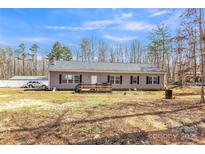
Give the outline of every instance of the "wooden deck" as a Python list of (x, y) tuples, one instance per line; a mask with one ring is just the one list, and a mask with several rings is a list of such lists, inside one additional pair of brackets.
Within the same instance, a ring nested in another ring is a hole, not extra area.
[(78, 92), (112, 92), (112, 85), (107, 83), (105, 84), (80, 84), (76, 86), (75, 91)]

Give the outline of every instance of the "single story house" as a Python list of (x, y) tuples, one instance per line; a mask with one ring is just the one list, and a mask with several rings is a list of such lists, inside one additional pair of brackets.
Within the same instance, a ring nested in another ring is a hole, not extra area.
[(166, 75), (165, 71), (161, 70), (156, 66), (151, 64), (141, 64), (119, 63), (111, 63), (89, 62), (63, 61), (55, 61), (54, 64), (50, 65), (48, 69), (49, 73), (48, 77), (49, 81), (49, 88), (51, 89), (55, 88), (60, 89), (75, 89), (76, 85), (80, 83), (90, 84), (103, 83), (111, 83), (113, 89), (136, 89), (134, 88), (141, 89), (161, 89), (165, 88), (166, 84)]

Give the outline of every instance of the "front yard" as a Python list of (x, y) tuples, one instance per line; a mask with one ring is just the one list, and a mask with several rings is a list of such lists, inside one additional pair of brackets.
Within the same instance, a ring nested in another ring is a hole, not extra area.
[(174, 100), (164, 100), (164, 91), (115, 91), (111, 94), (90, 94), (92, 93), (77, 94), (70, 91), (24, 91), (24, 89), (0, 88), (0, 144), (205, 144), (205, 106), (199, 103), (200, 95), (200, 88), (196, 87), (187, 87), (182, 89), (174, 88)]

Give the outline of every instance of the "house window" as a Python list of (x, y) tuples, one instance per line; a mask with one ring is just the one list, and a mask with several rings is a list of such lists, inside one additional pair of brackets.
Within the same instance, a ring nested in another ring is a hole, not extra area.
[(132, 76), (132, 84), (139, 84), (139, 76)]
[(152, 84), (152, 77), (149, 76), (148, 79), (148, 84)]
[(153, 77), (153, 84), (158, 84), (158, 77)]
[(62, 83), (80, 83), (80, 75), (66, 74), (62, 74)]
[(62, 74), (62, 83), (67, 83), (67, 75), (66, 74)]
[(159, 77), (155, 76), (148, 76), (147, 79), (147, 84), (159, 84)]
[(74, 75), (74, 83), (80, 83), (80, 75)]
[(110, 76), (110, 83), (113, 84), (120, 84), (121, 83), (120, 79), (121, 80), (120, 76)]
[(115, 83), (115, 79), (114, 81), (115, 77), (114, 76), (110, 76), (110, 83), (113, 84)]
[(73, 75), (67, 75), (68, 84), (69, 83), (73, 83)]
[(115, 76), (115, 84), (120, 84), (120, 76)]

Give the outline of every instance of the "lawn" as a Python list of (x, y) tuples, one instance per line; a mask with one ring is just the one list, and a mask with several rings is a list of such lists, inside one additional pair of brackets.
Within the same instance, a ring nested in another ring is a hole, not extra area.
[(69, 91), (25, 91), (19, 88), (0, 88), (0, 144), (205, 144), (205, 106), (199, 103), (200, 95), (200, 87), (186, 87), (184, 88), (177, 88), (173, 89), (175, 99), (169, 100), (164, 99), (164, 91), (115, 91), (112, 93), (86, 93), (80, 94)]

